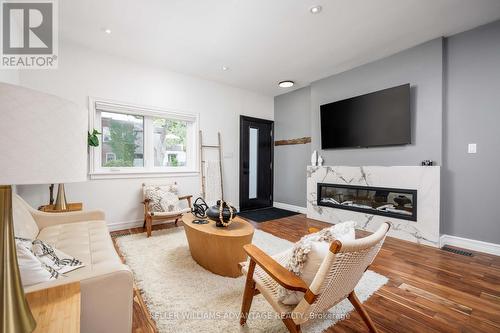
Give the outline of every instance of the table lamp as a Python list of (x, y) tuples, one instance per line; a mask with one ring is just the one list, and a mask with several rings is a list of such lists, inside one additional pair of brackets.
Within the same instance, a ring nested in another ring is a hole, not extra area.
[(0, 83), (0, 197), (0, 266), (2, 270), (0, 280), (0, 332), (32, 332), (36, 324), (25, 298), (17, 262), (12, 216), (12, 185), (29, 184), (69, 183), (87, 180), (87, 148), (86, 144), (87, 118), (86, 110), (58, 97), (21, 87), (4, 83)]

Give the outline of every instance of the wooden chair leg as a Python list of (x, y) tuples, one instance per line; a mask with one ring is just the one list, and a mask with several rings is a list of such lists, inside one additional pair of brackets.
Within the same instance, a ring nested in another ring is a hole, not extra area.
[(152, 232), (152, 218), (148, 216), (147, 220), (146, 218), (146, 223), (147, 237), (150, 237)]
[(291, 333), (299, 333), (301, 332), (301, 328), (300, 325), (296, 325), (292, 318), (284, 318), (282, 320), (289, 331)]
[(251, 306), (253, 298), (255, 294), (255, 282), (253, 278), (256, 263), (254, 260), (250, 260), (245, 286), (242, 302), (240, 317), (240, 325), (244, 325), (246, 323)]
[(177, 226), (178, 221), (178, 218), (176, 218), (174, 224), (177, 228), (178, 224)]
[(351, 303), (360, 315), (363, 320), (368, 327), (370, 331), (370, 332), (374, 333), (378, 332), (373, 322), (366, 311), (364, 307), (357, 297), (353, 290), (348, 296), (348, 298)]

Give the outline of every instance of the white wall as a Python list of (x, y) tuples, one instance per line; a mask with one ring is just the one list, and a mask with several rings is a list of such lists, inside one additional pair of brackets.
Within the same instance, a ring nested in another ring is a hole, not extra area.
[(8, 70), (4, 69), (5, 70), (0, 70), (0, 82), (3, 82), (13, 84), (19, 84), (19, 70), (9, 69)]
[[(39, 70), (21, 71), (19, 84), (32, 88), (54, 94), (73, 101), (88, 109), (88, 97), (91, 96), (147, 106), (179, 110), (200, 115), (200, 128), (204, 133), (204, 141), (215, 144), (218, 130), (222, 134), (224, 157), (224, 183), (225, 197), (238, 206), (239, 160), (239, 115), (246, 115), (273, 120), (274, 106), (272, 97), (161, 69), (139, 64), (120, 58), (99, 53), (72, 43), (65, 42), (60, 46), (59, 70)], [(86, 209), (102, 208), (106, 211), (108, 223), (142, 223), (141, 186), (143, 182), (153, 182), (163, 179), (122, 179), (90, 180), (84, 183), (66, 184), (66, 193), (70, 201), (83, 202)], [(18, 186), (18, 192), (34, 207), (48, 202), (48, 186)], [(197, 195), (200, 191), (199, 175), (173, 178), (178, 182), (181, 193)]]

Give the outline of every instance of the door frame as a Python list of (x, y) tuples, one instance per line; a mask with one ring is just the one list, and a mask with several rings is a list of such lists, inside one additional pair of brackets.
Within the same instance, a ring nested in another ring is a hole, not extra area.
[(239, 149), (240, 147), (239, 160), (239, 205), (240, 211), (252, 210), (248, 208), (246, 209), (242, 208), (242, 204), (244, 196), (242, 192), (243, 184), (243, 153), (244, 149), (243, 145), (242, 134), (244, 129), (243, 126), (244, 121), (250, 121), (263, 123), (271, 125), (271, 134), (270, 157), (271, 161), (270, 170), (271, 175), (270, 184), (270, 206), (268, 207), (273, 207), (274, 199), (274, 120), (270, 120), (266, 119), (258, 118), (242, 115), (240, 115), (240, 129), (239, 138), (240, 142)]

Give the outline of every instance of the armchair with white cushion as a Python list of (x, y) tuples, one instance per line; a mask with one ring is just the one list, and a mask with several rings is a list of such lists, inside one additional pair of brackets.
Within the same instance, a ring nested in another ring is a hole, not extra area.
[[(241, 326), (246, 323), (254, 295), (261, 293), (279, 315), (290, 332), (301, 332), (300, 325), (325, 312), (346, 298), (350, 301), (372, 333), (378, 331), (363, 306), (356, 296), (354, 290), (359, 281), (380, 250), (390, 227), (390, 223), (383, 223), (376, 232), (364, 238), (341, 242), (337, 240), (333, 241), (314, 278), (310, 285), (284, 267), (286, 256), (273, 258), (252, 244), (245, 245), (244, 248), (251, 260), (241, 268), (247, 276), (243, 297), (240, 320)], [(278, 300), (281, 287), (291, 290), (306, 293), (297, 305), (287, 305)]]
[[(191, 200), (193, 195), (177, 196), (177, 183), (151, 184), (143, 183), (142, 187), (144, 211), (144, 221), (143, 228), (146, 228), (147, 234), (147, 238), (151, 236), (153, 221), (174, 221), (175, 226), (184, 213), (191, 211), (192, 204)], [(187, 207), (180, 207), (179, 202), (186, 199)]]

